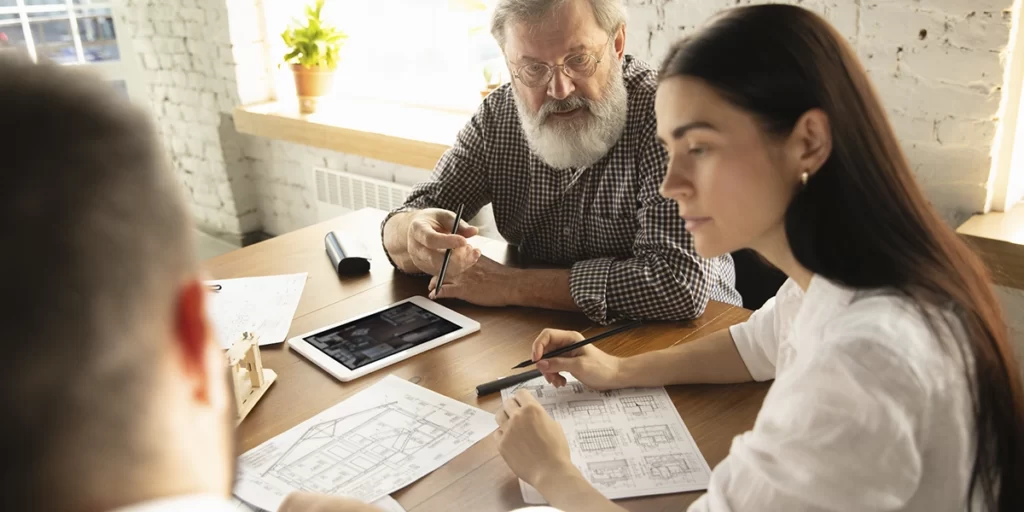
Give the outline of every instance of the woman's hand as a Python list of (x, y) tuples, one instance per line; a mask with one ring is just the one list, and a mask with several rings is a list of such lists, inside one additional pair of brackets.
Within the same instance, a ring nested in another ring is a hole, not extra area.
[(496, 416), (499, 426), (494, 436), (498, 444), (498, 450), (508, 465), (517, 476), (535, 487), (545, 478), (569, 474), (578, 473), (577, 468), (572, 464), (569, 447), (561, 426), (551, 418), (535, 397), (526, 390), (519, 390), (512, 398), (503, 403)]
[(603, 352), (592, 345), (587, 345), (581, 348), (555, 358), (540, 360), (543, 354), (585, 339), (579, 332), (550, 329), (545, 329), (533, 343), (532, 359), (537, 362), (537, 368), (543, 374), (547, 381), (556, 387), (560, 387), (566, 385), (566, 379), (558, 372), (568, 372), (585, 385), (596, 390), (605, 390), (626, 387), (621, 374), (621, 359)]

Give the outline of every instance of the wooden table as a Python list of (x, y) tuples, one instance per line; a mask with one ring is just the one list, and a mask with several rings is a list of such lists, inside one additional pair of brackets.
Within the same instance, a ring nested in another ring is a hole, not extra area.
[[(372, 384), (389, 373), (463, 402), (494, 413), (500, 404), (500, 393), (477, 399), (475, 386), (507, 374), (511, 366), (528, 357), (531, 342), (545, 326), (584, 331), (597, 327), (583, 315), (529, 308), (487, 308), (450, 300), (445, 305), (480, 322), (481, 331), (349, 383), (341, 383), (283, 344), (262, 347), (264, 365), (278, 372), (278, 380), (239, 427), (240, 447), (245, 452)], [(289, 333), (289, 337), (416, 295), (426, 295), (428, 280), (395, 273), (381, 248), (379, 226), (386, 212), (365, 209), (208, 260), (203, 266), (213, 279), (307, 272), (308, 278)], [(517, 480), (499, 456), (490, 436), (424, 478), (392, 495), (410, 512), (442, 510), (505, 511), (524, 506)], [(768, 388), (767, 384), (755, 383), (739, 385), (669, 387), (669, 393), (706, 459), (712, 468), (723, 459), (734, 436), (751, 428)], [(681, 344), (748, 318), (750, 311), (713, 301), (699, 319), (687, 323), (651, 323), (600, 343), (601, 348), (621, 357)], [(359, 237), (373, 254), (370, 274), (339, 280), (324, 251), (324, 235), (331, 230), (342, 230)], [(618, 501), (627, 509), (641, 511), (682, 510), (701, 494), (690, 493)], [(490, 257), (502, 262), (514, 262), (514, 251), (501, 241), (477, 237), (470, 241)]]

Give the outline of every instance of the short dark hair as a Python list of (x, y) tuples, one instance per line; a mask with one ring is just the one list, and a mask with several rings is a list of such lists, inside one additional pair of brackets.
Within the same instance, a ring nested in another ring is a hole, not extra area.
[(0, 421), (0, 437), (10, 448), (3, 458), (4, 494), (23, 510), (57, 510), (87, 503), (94, 485), (132, 485), (130, 480), (114, 484), (151, 446), (139, 429), (151, 407), (155, 369), (171, 331), (177, 288), (197, 267), (190, 224), (178, 183), (171, 175), (152, 124), (143, 110), (134, 106), (111, 85), (84, 70), (31, 61), (15, 55), (0, 53), (0, 249), (0, 279), (7, 298), (0, 337), (4, 367), (0, 374), (0, 409), (7, 417)]

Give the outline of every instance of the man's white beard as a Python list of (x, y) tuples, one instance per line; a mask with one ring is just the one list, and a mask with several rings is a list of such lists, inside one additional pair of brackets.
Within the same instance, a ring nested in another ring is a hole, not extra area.
[[(513, 88), (516, 105), (526, 138), (531, 149), (546, 164), (557, 169), (576, 168), (590, 166), (603, 158), (620, 138), (626, 123), (628, 107), (628, 98), (622, 74), (621, 64), (614, 63), (608, 82), (604, 87), (602, 101), (594, 101), (578, 96), (571, 96), (561, 100), (548, 99), (536, 113), (531, 113), (520, 97), (518, 91)], [(587, 108), (578, 117), (566, 120), (548, 117), (553, 113), (570, 111), (581, 106)]]

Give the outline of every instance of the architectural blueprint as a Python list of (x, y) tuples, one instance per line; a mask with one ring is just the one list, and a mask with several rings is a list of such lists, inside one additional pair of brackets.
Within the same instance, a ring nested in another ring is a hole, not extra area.
[[(503, 398), (507, 399), (520, 389), (526, 389), (536, 396), (545, 409), (562, 427), (569, 442), (572, 460), (589, 482), (610, 499), (701, 490), (706, 489), (710, 478), (710, 469), (664, 388), (633, 388), (602, 392), (592, 390), (567, 375), (567, 385), (559, 389), (548, 384), (543, 377), (503, 390)], [(545, 503), (543, 498), (532, 486), (520, 481), (524, 500), (531, 504)]]
[(372, 386), (242, 455), (239, 459), (238, 475), (234, 495), (252, 505), (268, 510), (276, 510), (286, 495), (294, 490), (351, 497), (367, 502), (376, 501), (408, 485), (436, 469), (486, 436), (496, 428), (493, 416), (489, 413), (443, 396), (394, 376), (389, 375)]

